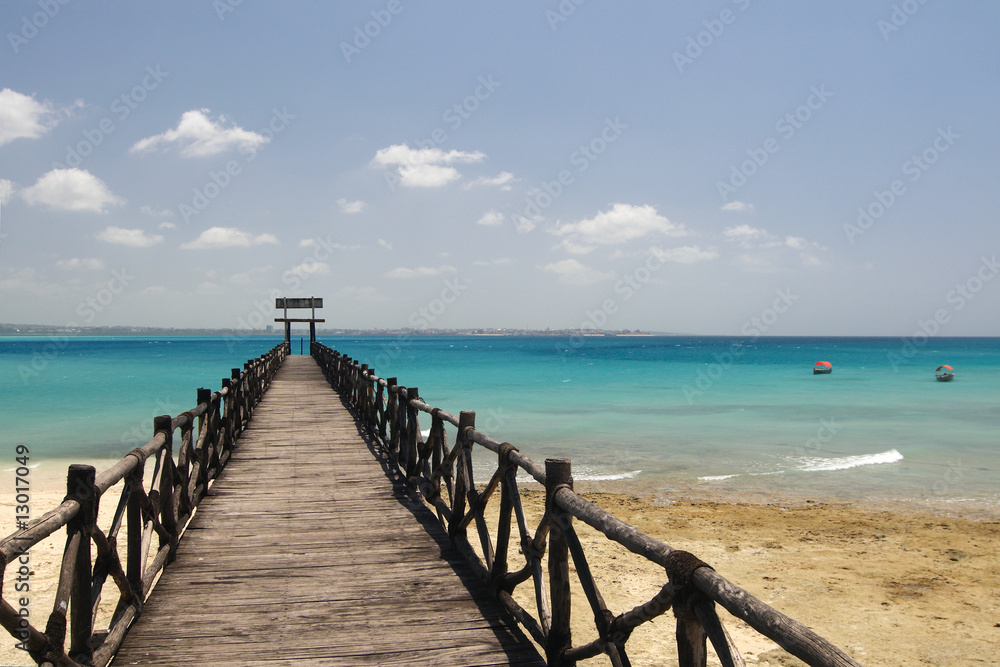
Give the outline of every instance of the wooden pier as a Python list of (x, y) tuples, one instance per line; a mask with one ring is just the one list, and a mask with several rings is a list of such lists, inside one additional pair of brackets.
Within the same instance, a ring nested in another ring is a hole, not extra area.
[(232, 463), (215, 482), (188, 528), (174, 562), (164, 574), (137, 624), (131, 629), (113, 665), (544, 665), (533, 645), (503, 621), (501, 610), (451, 545), (430, 510), (410, 500), (401, 484), (390, 484), (355, 424), (311, 356), (288, 356), (242, 437)]
[[(569, 459), (549, 459), (540, 467), (515, 447), (476, 430), (474, 411), (451, 415), (423, 401), (416, 387), (407, 387), (313, 340), (309, 356), (290, 357), (287, 341), (224, 378), (219, 392), (199, 388), (194, 409), (155, 418), (153, 439), (98, 475), (90, 466), (70, 466), (66, 500), (0, 543), (0, 566), (9, 573), (29, 567), (30, 549), (65, 527), (66, 540), (56, 593), (45, 626), (19, 612), (16, 591), (0, 590), (0, 623), (40, 666), (67, 667), (122, 665), (543, 665), (569, 667), (601, 655), (614, 667), (628, 667), (628, 640), (634, 629), (672, 610), (679, 667), (706, 667), (710, 643), (722, 667), (738, 667), (744, 661), (719, 621), (717, 604), (811, 666), (858, 667), (857, 661), (801, 623), (768, 606), (694, 556), (644, 534), (575, 493)], [(577, 521), (590, 526), (632, 554), (663, 567), (665, 584), (632, 610), (610, 610), (599, 590), (575, 526)], [(546, 510), (536, 526), (529, 525), (518, 488), (526, 475), (545, 487)], [(581, 587), (594, 623), (587, 632), (571, 631), (571, 582)], [(487, 482), (474, 480), (473, 451), (481, 453), (494, 471)], [(109, 527), (98, 525), (98, 506), (117, 501)]]

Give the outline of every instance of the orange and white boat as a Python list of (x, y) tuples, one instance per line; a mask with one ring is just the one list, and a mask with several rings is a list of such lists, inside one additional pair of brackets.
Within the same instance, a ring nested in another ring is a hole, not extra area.
[(941, 365), (936, 370), (936, 380), (942, 382), (952, 381), (954, 378), (954, 369), (949, 365)]

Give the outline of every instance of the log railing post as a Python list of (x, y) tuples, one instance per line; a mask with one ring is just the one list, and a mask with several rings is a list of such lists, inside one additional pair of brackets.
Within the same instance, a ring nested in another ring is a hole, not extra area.
[[(501, 590), (505, 590), (506, 580), (508, 572), (508, 551), (510, 543), (511, 523), (511, 517), (513, 509), (513, 488), (516, 484), (516, 467), (510, 462), (510, 454), (518, 450), (508, 443), (502, 443), (498, 455), (498, 470), (501, 476), (501, 492), (497, 538), (497, 542), (489, 583), (492, 594), (496, 597)], [(435, 461), (439, 458), (435, 452)]]
[(363, 419), (364, 411), (364, 388), (366, 365), (355, 363), (355, 382), (354, 389), (356, 397), (356, 402), (359, 409), (359, 413)]
[(417, 474), (418, 451), (417, 443), (420, 437), (418, 415), (418, 409), (411, 403), (419, 398), (418, 388), (408, 386), (406, 400), (406, 463), (405, 468), (407, 481), (416, 481), (412, 479)]
[(707, 663), (707, 635), (695, 609), (704, 599), (691, 582), (692, 575), (700, 568), (709, 566), (689, 552), (676, 550), (667, 555), (665, 568), (670, 583), (674, 589), (674, 596), (672, 607), (676, 621), (676, 630), (675, 634), (678, 650), (678, 667), (704, 667)]
[(221, 427), (225, 429), (225, 433), (220, 443), (220, 465), (224, 464), (232, 447), (235, 438), (234, 433), (235, 424), (234, 415), (234, 396), (235, 388), (230, 378), (223, 378), (221, 382), (223, 390), (226, 392), (221, 406), (222, 410), (222, 416)]
[(368, 427), (368, 364), (362, 364), (358, 369), (358, 413), (361, 417), (361, 421)]
[(563, 530), (571, 525), (572, 516), (561, 509), (555, 502), (555, 495), (560, 488), (565, 486), (572, 489), (571, 461), (567, 459), (545, 459), (546, 479), (546, 508), (550, 530), (548, 554), (549, 583), (551, 606), (551, 626), (547, 639), (545, 648), (547, 664), (551, 667), (570, 667), (576, 663), (565, 661), (564, 653), (571, 648), (569, 554), (568, 546)]
[[(161, 471), (159, 497), (161, 524), (168, 533), (170, 550), (167, 563), (174, 561), (178, 542), (177, 507), (175, 503), (174, 484), (174, 470), (172, 448), (173, 434), (172, 419), (168, 414), (154, 418), (154, 435), (163, 432), (165, 441), (160, 454), (161, 464)], [(164, 546), (162, 538), (160, 546)]]
[(223, 415), (222, 411), (225, 398), (220, 394), (213, 394), (211, 409), (210, 429), (209, 436), (212, 440), (212, 445), (210, 451), (210, 460), (209, 465), (211, 470), (210, 477), (214, 479), (221, 464), (222, 451), (225, 445), (225, 437)]
[[(197, 405), (206, 404), (206, 409), (199, 419), (198, 439), (202, 441), (202, 447), (196, 454), (199, 467), (195, 481), (195, 489), (201, 488), (202, 495), (207, 489), (209, 481), (209, 469), (212, 464), (215, 438), (213, 416), (215, 409), (211, 390), (206, 388), (198, 388), (197, 393)], [(200, 496), (192, 499), (196, 505), (200, 500)]]
[(244, 365), (243, 375), (245, 385), (244, 389), (246, 397), (245, 417), (247, 422), (251, 419), (253, 410), (256, 405), (258, 394), (254, 367), (247, 361)]
[(93, 632), (93, 616), (91, 548), (93, 531), (96, 524), (99, 499), (95, 485), (96, 469), (92, 466), (74, 464), (69, 467), (67, 482), (67, 497), (79, 502), (80, 510), (67, 526), (70, 537), (79, 533), (80, 541), (73, 569), (73, 578), (70, 597), (70, 617), (71, 645), (69, 657), (82, 665), (91, 665), (93, 652), (90, 642)]
[(397, 389), (397, 411), (395, 416), (397, 421), (397, 430), (398, 436), (396, 444), (396, 451), (397, 461), (402, 460), (405, 467), (405, 459), (408, 453), (407, 438), (408, 393), (406, 386), (399, 386)]
[(128, 477), (129, 496), (127, 502), (127, 553), (126, 576), (137, 608), (137, 612), (141, 612), (143, 603), (143, 586), (142, 579), (144, 567), (142, 552), (142, 540), (144, 529), (144, 521), (142, 515), (143, 482), (145, 465), (145, 458), (137, 449), (130, 454), (136, 457), (138, 464)]
[(364, 379), (364, 399), (366, 408), (365, 411), (366, 425), (370, 433), (374, 433), (377, 427), (377, 412), (374, 400), (375, 394), (373, 384), (376, 376), (373, 368), (368, 367)]
[(384, 445), (386, 441), (386, 428), (387, 424), (392, 428), (391, 416), (395, 405), (395, 396), (393, 388), (399, 383), (396, 377), (386, 378), (385, 397), (385, 404), (379, 425), (379, 435)]
[(234, 396), (234, 424), (233, 438), (234, 442), (243, 429), (243, 422), (244, 418), (243, 409), (243, 403), (245, 399), (244, 384), (241, 380), (241, 373), (239, 368), (233, 368), (231, 371), (231, 379)]
[(464, 537), (467, 530), (461, 525), (464, 518), (470, 481), (467, 472), (467, 462), (471, 462), (471, 455), (468, 451), (472, 445), (469, 435), (469, 431), (475, 428), (476, 411), (461, 411), (459, 415), (459, 426), (455, 444), (457, 468), (454, 495), (452, 502), (452, 514), (451, 521), (448, 527), (449, 535), (453, 541), (460, 535)]
[(354, 399), (353, 388), (353, 379), (354, 361), (348, 356), (344, 356), (342, 360), (341, 392), (347, 395), (349, 405), (353, 403)]

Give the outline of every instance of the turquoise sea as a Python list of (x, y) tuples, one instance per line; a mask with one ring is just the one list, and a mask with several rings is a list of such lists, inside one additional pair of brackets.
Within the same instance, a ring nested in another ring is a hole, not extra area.
[[(551, 456), (570, 457), (576, 480), (653, 494), (664, 502), (690, 497), (762, 502), (793, 500), (849, 500), (884, 506), (907, 506), (974, 517), (1000, 517), (1000, 339), (777, 338), (671, 337), (403, 337), (321, 338), (322, 342), (418, 389), (424, 400), (453, 413), (475, 409), (479, 429), (511, 443), (539, 463)], [(153, 416), (192, 408), (198, 386), (217, 389), (233, 368), (271, 348), (279, 339), (251, 336), (236, 338), (176, 338), (0, 337), (0, 453), (28, 443), (36, 461), (82, 458), (114, 460), (151, 436)], [(952, 383), (935, 382), (934, 369), (945, 362), (957, 370)], [(820, 359), (834, 364), (831, 375), (812, 375), (812, 365)]]

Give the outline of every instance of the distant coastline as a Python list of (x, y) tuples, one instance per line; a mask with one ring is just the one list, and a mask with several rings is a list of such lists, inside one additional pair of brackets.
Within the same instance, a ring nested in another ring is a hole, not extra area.
[[(317, 330), (318, 337), (449, 337), (454, 336), (507, 337), (660, 337), (722, 339), (744, 339), (752, 338), (783, 339), (908, 339), (905, 335), (846, 335), (829, 334), (775, 335), (745, 336), (737, 334), (704, 334), (637, 330), (575, 329), (463, 328), (420, 328), (330, 328)], [(280, 328), (264, 329), (230, 328), (178, 328), (127, 326), (73, 327), (54, 325), (0, 323), (0, 337), (70, 336), (75, 337), (240, 337), (280, 338), (284, 334)], [(999, 336), (965, 335), (961, 336), (937, 336), (943, 339), (993, 339)], [(292, 333), (293, 338), (308, 337), (308, 331), (295, 329)]]
[[(48, 325), (16, 324), (0, 324), (0, 336), (43, 336), (48, 335), (75, 336), (240, 336), (280, 337), (284, 334), (280, 328), (264, 329), (234, 329), (139, 327), (131, 326), (75, 327)], [(567, 336), (626, 337), (682, 336), (687, 334), (633, 330), (573, 329), (523, 329), (501, 328), (431, 329), (414, 329), (410, 328), (390, 329), (371, 328), (367, 329), (340, 328), (336, 329), (317, 329), (317, 336), (540, 336), (563, 337)], [(305, 331), (293, 330), (293, 338), (309, 334)]]

